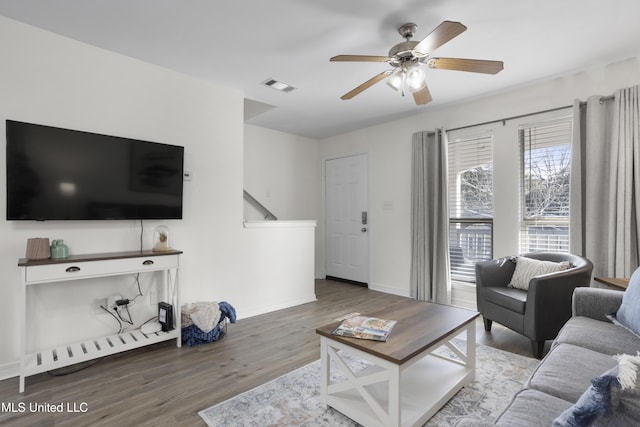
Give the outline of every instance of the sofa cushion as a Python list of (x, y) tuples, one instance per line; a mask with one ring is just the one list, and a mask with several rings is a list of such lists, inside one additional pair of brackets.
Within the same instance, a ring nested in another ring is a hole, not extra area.
[(550, 426), (555, 418), (564, 411), (571, 407), (572, 403), (544, 393), (536, 390), (528, 389), (524, 389), (517, 393), (509, 406), (499, 417), (496, 422), (497, 425), (511, 427), (515, 426), (522, 427), (532, 426), (530, 427)]
[(640, 381), (638, 377), (640, 365), (640, 356), (624, 355), (617, 355), (618, 365), (600, 376), (592, 380), (592, 384), (572, 407), (564, 411), (553, 423), (554, 427), (585, 425), (593, 426), (608, 425), (620, 426), (635, 425), (640, 417)]
[(558, 263), (549, 261), (544, 261), (521, 256), (519, 256), (515, 258), (516, 265), (515, 270), (508, 286), (517, 289), (527, 290), (529, 286), (529, 282), (533, 277), (556, 272), (566, 270), (572, 267), (568, 261)]
[(577, 401), (584, 392), (591, 384), (591, 380), (615, 366), (616, 362), (611, 356), (574, 345), (562, 343), (553, 347), (534, 372), (525, 387), (534, 389), (573, 403)]
[(640, 307), (640, 267), (632, 274), (628, 287), (624, 293), (621, 306), (612, 316), (612, 320), (617, 324), (629, 329), (635, 334), (640, 337), (640, 310), (637, 309)]
[(554, 344), (565, 343), (572, 344), (590, 349), (607, 355), (624, 354), (636, 354), (640, 349), (640, 339), (632, 333), (624, 328), (617, 326), (607, 321), (601, 321), (586, 317), (578, 316), (572, 318), (563, 326), (556, 339)]
[(483, 292), (484, 299), (488, 301), (512, 311), (523, 314), (525, 310), (527, 296), (527, 292), (519, 289), (500, 287), (488, 287), (482, 288), (481, 292)]

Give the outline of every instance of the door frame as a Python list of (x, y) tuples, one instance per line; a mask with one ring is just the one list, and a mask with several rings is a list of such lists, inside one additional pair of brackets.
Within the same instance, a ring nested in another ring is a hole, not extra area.
[[(372, 164), (370, 152), (364, 151), (362, 152), (347, 153), (325, 156), (322, 159), (322, 228), (322, 237), (323, 247), (322, 254), (323, 260), (322, 264), (323, 270), (323, 277), (327, 278), (327, 263), (329, 258), (327, 255), (329, 250), (328, 246), (326, 208), (327, 188), (326, 165), (328, 161), (356, 156), (365, 155), (367, 159), (367, 169), (366, 173), (367, 179), (366, 187), (367, 207), (367, 250), (365, 255), (367, 258), (367, 286), (370, 286), (372, 275), (372, 250), (371, 246), (372, 238), (372, 230), (371, 226), (374, 221), (375, 216), (371, 209), (371, 190)], [(342, 280), (348, 283), (361, 284), (360, 282), (354, 282), (347, 280)]]

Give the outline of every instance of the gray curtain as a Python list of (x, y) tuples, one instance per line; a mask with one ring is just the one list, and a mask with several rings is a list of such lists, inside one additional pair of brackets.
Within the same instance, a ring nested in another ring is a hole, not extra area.
[(447, 152), (446, 135), (443, 130), (432, 132), (421, 131), (412, 135), (411, 228), (412, 239), (410, 288), (412, 297), (421, 300), (445, 304), (451, 304), (451, 289), (449, 265), (449, 230), (447, 194)]
[(603, 277), (629, 277), (640, 264), (640, 237), (638, 225), (640, 218), (640, 109), (639, 86), (617, 90), (612, 100), (604, 100), (599, 96), (590, 97), (585, 103), (574, 102), (574, 133), (572, 151), (570, 241), (570, 252), (588, 257), (594, 264), (593, 275)]

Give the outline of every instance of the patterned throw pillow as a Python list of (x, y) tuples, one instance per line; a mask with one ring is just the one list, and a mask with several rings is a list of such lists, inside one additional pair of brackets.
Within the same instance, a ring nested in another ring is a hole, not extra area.
[(528, 290), (530, 280), (536, 276), (570, 269), (572, 265), (568, 262), (562, 262), (558, 263), (549, 261), (543, 261), (521, 256), (515, 257), (516, 267), (510, 282), (509, 287), (525, 290)]
[(593, 379), (590, 386), (573, 406), (569, 408), (553, 421), (553, 427), (606, 426), (628, 426), (637, 425), (638, 417), (640, 417), (640, 380), (638, 376), (640, 369), (640, 355), (618, 355), (613, 357), (618, 361), (618, 365), (600, 376)]

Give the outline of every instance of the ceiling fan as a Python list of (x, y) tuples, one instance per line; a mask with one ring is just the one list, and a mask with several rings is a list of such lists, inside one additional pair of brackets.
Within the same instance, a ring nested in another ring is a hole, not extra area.
[(444, 21), (420, 42), (410, 40), (414, 35), (417, 29), (417, 25), (413, 23), (407, 23), (399, 27), (398, 32), (407, 40), (397, 44), (391, 48), (387, 56), (355, 55), (338, 55), (329, 59), (333, 62), (388, 62), (393, 68), (383, 72), (366, 81), (341, 97), (344, 100), (350, 99), (382, 80), (388, 77), (387, 83), (395, 90), (405, 93), (405, 89), (412, 93), (415, 103), (421, 105), (429, 103), (432, 98), (426, 83), (426, 74), (424, 70), (424, 65), (430, 68), (463, 71), (490, 74), (496, 74), (503, 69), (503, 62), (499, 61), (453, 58), (443, 58), (431, 57), (431, 52), (465, 31), (468, 28), (459, 22)]

